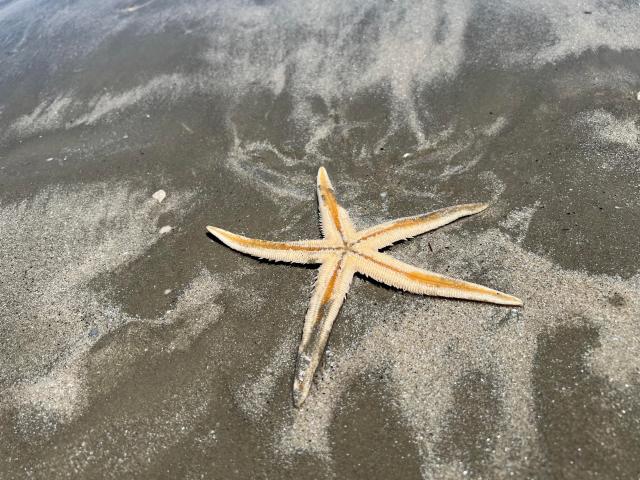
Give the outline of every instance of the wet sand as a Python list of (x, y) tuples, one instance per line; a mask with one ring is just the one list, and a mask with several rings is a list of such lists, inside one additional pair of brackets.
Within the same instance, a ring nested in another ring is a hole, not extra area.
[[(0, 478), (637, 478), (640, 474), (640, 258), (637, 235), (640, 224), (640, 6), (581, 2), (312, 2), (308, 3), (123, 1), (57, 3), (44, 0), (0, 0)], [(320, 165), (327, 167), (339, 198), (359, 227), (460, 203), (491, 202), (487, 211), (387, 250), (396, 258), (434, 271), (485, 285), (523, 298), (522, 309), (410, 295), (357, 277), (336, 322), (324, 362), (302, 410), (293, 408), (291, 394), (296, 351), (316, 270), (258, 261), (230, 250), (206, 235), (206, 224), (269, 240), (295, 240), (319, 236), (314, 180)]]

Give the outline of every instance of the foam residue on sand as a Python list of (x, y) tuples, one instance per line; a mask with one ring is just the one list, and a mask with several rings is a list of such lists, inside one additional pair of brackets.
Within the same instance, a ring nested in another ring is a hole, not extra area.
[[(269, 9), (255, 6), (234, 10), (234, 15), (239, 16), (245, 31), (216, 31), (211, 37), (210, 61), (214, 67), (230, 71), (239, 86), (262, 83), (284, 69), (288, 75), (287, 82), (296, 100), (296, 116), (304, 123), (308, 123), (308, 100), (319, 97), (331, 109), (345, 99), (377, 86), (387, 86), (391, 97), (394, 128), (408, 126), (420, 145), (424, 139), (424, 132), (414, 100), (416, 89), (438, 77), (454, 74), (463, 59), (464, 33), (470, 7), (466, 2), (410, 2), (381, 4), (372, 2), (349, 3), (330, 1), (301, 5), (295, 4), (275, 4)], [(248, 30), (256, 33), (265, 40), (258, 44), (247, 34)], [(294, 51), (288, 47), (293, 40), (298, 45)], [(353, 42), (354, 35), (368, 41)]]
[[(152, 79), (145, 84), (123, 92), (103, 92), (89, 99), (81, 99), (70, 92), (63, 95), (59, 95), (52, 99), (45, 99), (30, 113), (20, 117), (13, 122), (5, 134), (6, 137), (24, 137), (38, 133), (63, 128), (69, 129), (81, 125), (93, 125), (101, 121), (109, 121), (133, 106), (164, 99), (171, 101), (191, 90), (184, 75), (174, 74), (172, 75), (161, 75)], [(194, 80), (190, 78), (189, 85), (193, 84)]]
[[(192, 194), (176, 192), (160, 204), (147, 193), (117, 184), (100, 183), (80, 187), (47, 189), (30, 200), (0, 206), (0, 238), (4, 252), (0, 260), (0, 295), (2, 299), (3, 321), (0, 327), (0, 341), (3, 359), (0, 363), (0, 398), (3, 405), (21, 405), (24, 419), (42, 418), (49, 423), (68, 420), (80, 411), (83, 404), (84, 355), (98, 339), (127, 323), (142, 320), (131, 317), (112, 305), (88, 285), (92, 280), (125, 265), (138, 257), (161, 237), (157, 227), (158, 218), (167, 212), (178, 211), (188, 203)], [(186, 348), (190, 341), (219, 316), (219, 310), (214, 301), (220, 290), (218, 281), (204, 270), (179, 298), (175, 307), (158, 319), (147, 320), (153, 323), (170, 323), (188, 316), (169, 348)]]
[(575, 116), (571, 124), (580, 141), (580, 146), (584, 151), (583, 155), (591, 162), (596, 163), (601, 169), (619, 173), (623, 172), (630, 174), (638, 172), (640, 167), (637, 156), (640, 151), (640, 117), (636, 115), (615, 115), (608, 111), (601, 109), (590, 111), (582, 112)]
[[(471, 7), (470, 2), (433, 1), (378, 4), (372, 1), (356, 4), (335, 1), (313, 2), (304, 5), (277, 3), (268, 6), (227, 2), (168, 7), (164, 9), (144, 8), (142, 16), (118, 14), (122, 2), (104, 2), (92, 10), (91, 18), (85, 20), (86, 6), (71, 5), (46, 17), (35, 14), (27, 22), (39, 30), (38, 40), (64, 32), (72, 26), (78, 37), (91, 39), (76, 48), (75, 55), (87, 55), (103, 41), (134, 25), (144, 33), (162, 31), (171, 22), (183, 25), (196, 19), (210, 40), (210, 48), (204, 55), (212, 69), (199, 73), (211, 79), (208, 89), (231, 93), (238, 97), (257, 88), (267, 88), (278, 96), (286, 86), (295, 99), (294, 116), (303, 128), (312, 129), (319, 119), (310, 109), (309, 99), (321, 99), (329, 110), (340, 110), (339, 103), (368, 89), (383, 87), (390, 94), (392, 111), (391, 133), (401, 127), (408, 127), (420, 146), (424, 141), (424, 128), (414, 96), (424, 84), (441, 77), (454, 74), (464, 58), (464, 34)], [(98, 94), (81, 108), (85, 110), (76, 119), (76, 124), (91, 124), (115, 109), (139, 100), (143, 92), (135, 90), (121, 94)], [(32, 112), (23, 117), (14, 127), (25, 129), (33, 116), (40, 129), (55, 123), (61, 114), (49, 108), (60, 103), (47, 98)], [(155, 91), (173, 89), (173, 80), (154, 86)], [(49, 54), (60, 63), (69, 52), (54, 51)], [(77, 101), (56, 93), (54, 98), (63, 97), (66, 110)], [(353, 42), (354, 37), (367, 38), (365, 42)], [(101, 18), (99, 26), (93, 18)], [(295, 42), (297, 49), (289, 48)], [(150, 87), (140, 86), (146, 92)]]
[[(292, 198), (296, 200), (308, 200), (312, 191), (309, 187), (307, 175), (287, 175), (280, 171), (278, 167), (284, 168), (298, 165), (300, 161), (285, 155), (274, 146), (267, 141), (247, 142), (242, 142), (238, 136), (235, 128), (232, 123), (231, 130), (234, 135), (233, 146), (225, 160), (230, 169), (240, 178), (256, 187), (268, 196), (285, 197)], [(273, 160), (264, 162), (265, 158)]]
[(597, 0), (582, 1), (578, 3), (570, 0), (508, 0), (484, 2), (478, 5), (474, 12), (484, 20), (475, 24), (483, 33), (475, 38), (482, 46), (482, 54), (487, 54), (491, 61), (527, 69), (539, 67), (564, 60), (569, 57), (577, 57), (586, 52), (594, 52), (601, 48), (605, 48), (618, 52), (635, 49), (640, 46), (640, 34), (636, 27), (640, 20), (640, 10), (635, 2), (604, 2)]
[[(176, 27), (186, 35), (198, 35), (208, 38), (209, 47), (201, 55), (210, 65), (188, 75), (168, 72), (126, 92), (97, 92), (89, 99), (76, 99), (71, 92), (61, 93), (54, 90), (31, 112), (15, 120), (12, 130), (23, 134), (58, 127), (65, 112), (74, 113), (75, 124), (91, 124), (131, 105), (155, 97), (169, 98), (177, 90), (193, 91), (198, 89), (240, 97), (251, 92), (267, 90), (277, 97), (285, 92), (293, 97), (292, 115), (308, 139), (318, 135), (317, 129), (327, 129), (327, 114), (344, 113), (344, 106), (361, 94), (378, 90), (385, 93), (380, 97), (390, 107), (390, 125), (381, 138), (382, 142), (401, 128), (407, 128), (412, 134), (418, 147), (425, 145), (429, 108), (418, 101), (421, 90), (431, 83), (454, 76), (466, 59), (465, 36), (478, 11), (472, 2), (462, 1), (356, 2), (316, 1), (303, 4), (280, 2), (265, 4), (198, 1), (159, 7), (154, 1), (138, 10), (117, 0), (101, 2), (88, 8), (85, 2), (78, 2), (55, 9), (43, 8), (39, 0), (25, 0), (0, 6), (0, 31), (7, 30), (6, 47), (26, 54), (6, 57), (2, 75), (9, 76), (26, 68), (19, 62), (39, 60), (52, 71), (69, 61), (91, 55), (106, 41), (126, 30), (146, 34), (166, 31), (169, 26)], [(521, 22), (533, 23), (544, 30), (545, 43), (526, 42), (527, 54), (518, 53), (528, 67), (542, 65), (604, 46), (617, 51), (640, 47), (640, 34), (636, 27), (640, 20), (640, 10), (637, 6), (583, 2), (579, 8), (569, 0), (527, 2), (512, 0), (499, 5), (500, 12), (513, 23), (501, 29), (502, 35), (521, 31), (515, 27)], [(49, 40), (46, 59), (37, 46)], [(322, 102), (325, 113), (317, 113), (312, 104)], [(198, 24), (194, 31), (185, 26)], [(60, 43), (60, 37), (71, 39)]]
[(504, 228), (509, 232), (513, 234), (515, 240), (519, 245), (524, 240), (528, 232), (531, 221), (536, 211), (537, 211), (541, 203), (537, 202), (534, 205), (517, 209), (509, 213), (505, 219), (500, 222), (500, 226)]
[(182, 319), (184, 323), (168, 345), (168, 350), (172, 351), (176, 349), (183, 350), (187, 349), (196, 338), (208, 327), (219, 320), (223, 309), (217, 303), (217, 299), (222, 291), (222, 281), (204, 268), (195, 279), (188, 285), (180, 296), (174, 308), (168, 311), (159, 319), (150, 319), (142, 321), (162, 324), (176, 322)]
[[(306, 404), (282, 430), (279, 440), (279, 453), (286, 456), (306, 452), (328, 459), (332, 453), (327, 431), (353, 380), (381, 368), (389, 372), (388, 392), (391, 400), (396, 403), (419, 446), (423, 462), (422, 473), (425, 478), (460, 478), (462, 464), (445, 462), (436, 453), (446, 426), (446, 414), (453, 406), (452, 390), (467, 372), (478, 371), (495, 377), (498, 389), (501, 431), (489, 455), (497, 473), (511, 464), (521, 466), (538, 454), (537, 433), (534, 419), (532, 379), (538, 336), (564, 326), (593, 326), (600, 331), (600, 346), (590, 352), (589, 364), (593, 374), (608, 379), (612, 388), (622, 391), (630, 384), (636, 384), (640, 363), (629, 359), (640, 359), (640, 301), (638, 297), (640, 278), (624, 279), (563, 270), (542, 257), (524, 250), (507, 235), (494, 229), (478, 235), (436, 232), (430, 239), (435, 251), (428, 268), (489, 285), (518, 296), (524, 300), (524, 309), (403, 295), (409, 311), (401, 315), (381, 305), (360, 312), (372, 326), (363, 337), (340, 350), (334, 350), (334, 368), (323, 371)], [(400, 259), (421, 264), (419, 247), (412, 247), (395, 253)], [(615, 294), (621, 302), (610, 301)]]
[(538, 63), (544, 63), (557, 61), (569, 55), (578, 55), (587, 50), (595, 50), (603, 46), (616, 51), (640, 48), (640, 33), (636, 27), (640, 22), (640, 10), (637, 4), (620, 2), (607, 3), (596, 0), (581, 2), (578, 7), (572, 0), (541, 0), (537, 2), (523, 2), (516, 0), (517, 4), (538, 15), (541, 11), (549, 23), (555, 36), (554, 41), (549, 45), (539, 51), (535, 57)]
[(507, 125), (508, 123), (507, 119), (503, 116), (499, 116), (495, 121), (488, 126), (483, 129), (483, 133), (488, 136), (492, 137), (497, 135), (501, 133)]
[(594, 138), (604, 143), (611, 143), (624, 146), (633, 150), (640, 150), (640, 129), (638, 125), (639, 118), (635, 116), (624, 118), (617, 118), (611, 113), (604, 110), (594, 110), (596, 111), (580, 114), (577, 119), (576, 123), (578, 127), (587, 126)]
[(59, 423), (71, 420), (87, 404), (82, 387), (82, 375), (80, 362), (71, 362), (55, 366), (52, 371), (36, 379), (19, 384), (2, 393), (8, 404), (18, 406), (18, 418), (17, 424), (24, 433), (33, 430), (42, 432), (55, 431)]
[(115, 422), (104, 423), (99, 427), (104, 429), (105, 434), (98, 440), (88, 432), (79, 432), (69, 437), (62, 448), (52, 449), (46, 458), (38, 457), (31, 459), (23, 474), (27, 477), (37, 478), (43, 476), (56, 478), (66, 476), (68, 471), (72, 471), (79, 476), (92, 477), (97, 468), (104, 469), (112, 476), (126, 478), (139, 477), (141, 469), (153, 462), (161, 462), (172, 448), (188, 441), (193, 442), (194, 447), (205, 452), (217, 443), (217, 432), (213, 428), (198, 432), (193, 426), (206, 422), (210, 404), (213, 400), (202, 385), (191, 385), (189, 395), (183, 396), (173, 395), (165, 399), (161, 405), (149, 406), (154, 409), (151, 416), (148, 411), (134, 415), (124, 415)]
[[(482, 153), (493, 138), (499, 135), (508, 123), (506, 117), (500, 116), (495, 121), (481, 126), (462, 129), (453, 124), (448, 125), (443, 130), (430, 134), (425, 140), (423, 151), (414, 156), (407, 156), (396, 166), (396, 171), (411, 178), (428, 175), (435, 176), (443, 180), (463, 174), (476, 166), (482, 157)], [(425, 173), (424, 164), (425, 156), (429, 159), (429, 170)], [(414, 191), (412, 195), (421, 196), (420, 191)]]
[(234, 394), (237, 404), (244, 413), (254, 421), (258, 420), (268, 412), (269, 404), (273, 397), (277, 384), (281, 379), (283, 375), (289, 379), (292, 365), (291, 361), (292, 357), (291, 353), (295, 351), (296, 347), (295, 343), (299, 340), (299, 331), (290, 331), (286, 338), (272, 354), (269, 364), (265, 366), (259, 374), (250, 378), (237, 389)]
[[(465, 50), (470, 27), (475, 29), (482, 11), (470, 1), (357, 2), (325, 1), (259, 4), (228, 1), (165, 5), (145, 2), (143, 8), (114, 0), (87, 7), (86, 2), (78, 2), (50, 11), (37, 0), (25, 0), (0, 6), (0, 32), (7, 30), (6, 47), (23, 53), (5, 58), (0, 78), (24, 71), (23, 61), (45, 65), (52, 72), (69, 61), (76, 62), (97, 52), (108, 41), (125, 31), (145, 35), (172, 31), (202, 40), (198, 67), (140, 75), (141, 84), (122, 91), (100, 90), (81, 96), (65, 85), (48, 84), (37, 104), (8, 123), (2, 138), (27, 136), (56, 129), (90, 125), (115, 119), (118, 115), (164, 101), (170, 104), (195, 94), (222, 95), (231, 101), (228, 118), (220, 119), (232, 123), (234, 112), (243, 110), (247, 99), (257, 95), (283, 101), (288, 107), (283, 119), (295, 132), (285, 144), (270, 142), (259, 131), (239, 132), (241, 147), (227, 153), (229, 165), (274, 194), (302, 199), (299, 176), (281, 170), (254, 154), (258, 145), (267, 143), (283, 169), (294, 156), (284, 152), (290, 144), (305, 154), (297, 160), (315, 164), (332, 160), (326, 149), (350, 129), (373, 128), (370, 124), (349, 120), (350, 108), (364, 96), (374, 96), (386, 111), (374, 147), (358, 145), (348, 154), (368, 161), (398, 134), (408, 133), (417, 151), (433, 148), (430, 139), (440, 126), (434, 125), (423, 94), (427, 87), (452, 79), (467, 62), (476, 62), (476, 57)], [(619, 51), (640, 46), (640, 35), (635, 27), (639, 19), (640, 9), (631, 5), (607, 5), (587, 1), (578, 8), (571, 2), (512, 0), (488, 9), (497, 9), (508, 23), (492, 34), (501, 49), (507, 34), (525, 35), (517, 63), (526, 68), (534, 68), (604, 46)], [(545, 42), (528, 41), (531, 32), (519, 25), (535, 25)], [(505, 125), (501, 118), (484, 130), (487, 136), (497, 135)], [(41, 42), (50, 41), (46, 59), (41, 57)], [(479, 41), (476, 48), (492, 50), (496, 46)], [(503, 57), (503, 62), (510, 67), (515, 60)]]
[(66, 112), (72, 106), (72, 97), (59, 95), (54, 98), (43, 100), (31, 113), (23, 115), (14, 121), (5, 134), (6, 135), (16, 134), (20, 136), (24, 136), (56, 128), (63, 125)]

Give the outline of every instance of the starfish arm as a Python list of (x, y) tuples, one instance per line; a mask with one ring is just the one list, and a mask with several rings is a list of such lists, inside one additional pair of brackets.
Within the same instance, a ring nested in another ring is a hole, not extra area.
[(325, 240), (309, 240), (290, 242), (278, 242), (253, 239), (232, 233), (217, 227), (208, 226), (207, 230), (230, 248), (255, 257), (276, 261), (305, 264), (321, 263), (327, 254), (334, 253), (335, 247), (333, 247)]
[(300, 407), (304, 402), (308, 394), (314, 375), (324, 351), (334, 321), (341, 307), (353, 277), (354, 271), (351, 258), (347, 255), (333, 256), (320, 267), (314, 293), (311, 299), (309, 308), (307, 312), (301, 342), (299, 348), (293, 388), (293, 399), (296, 407)]
[(489, 206), (485, 203), (475, 203), (473, 204), (465, 204), (441, 209), (425, 214), (402, 218), (371, 227), (358, 233), (356, 243), (365, 243), (369, 247), (376, 250), (385, 247), (394, 243), (438, 228), (454, 221), (462, 217), (479, 213)]
[(470, 300), (506, 305), (521, 306), (523, 302), (516, 297), (476, 284), (443, 276), (435, 273), (420, 269), (404, 263), (388, 255), (371, 250), (360, 250), (356, 258), (356, 266), (357, 271), (381, 283), (418, 294)]
[(321, 167), (318, 172), (317, 181), (317, 191), (319, 207), (321, 228), (324, 237), (333, 240), (345, 240), (350, 235), (355, 235), (355, 231), (350, 220), (347, 212), (338, 204), (331, 182), (325, 169)]
[(339, 211), (340, 224), (342, 229), (342, 234), (345, 241), (350, 241), (356, 237), (357, 233), (350, 218), (348, 212), (344, 208), (340, 206)]

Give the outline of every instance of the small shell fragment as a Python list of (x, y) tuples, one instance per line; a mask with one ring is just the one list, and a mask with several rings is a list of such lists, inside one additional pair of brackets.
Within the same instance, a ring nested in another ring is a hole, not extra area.
[(159, 231), (160, 234), (164, 234), (168, 233), (172, 231), (172, 227), (168, 225), (164, 225), (166, 226), (161, 227)]
[(166, 197), (166, 193), (164, 190), (161, 189), (157, 191), (151, 196), (159, 203), (161, 203)]

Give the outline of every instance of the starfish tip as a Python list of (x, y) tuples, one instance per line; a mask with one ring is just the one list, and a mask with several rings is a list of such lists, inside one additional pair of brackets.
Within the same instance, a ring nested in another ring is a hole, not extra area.
[(297, 408), (301, 408), (304, 403), (306, 399), (307, 395), (303, 390), (302, 388), (296, 388), (296, 386), (294, 386), (293, 393), (293, 402), (295, 407)]
[(329, 177), (327, 172), (324, 166), (321, 166), (318, 171), (317, 179), (318, 183), (330, 183)]
[(523, 301), (520, 299), (516, 297), (509, 295), (505, 294), (507, 298), (507, 302), (506, 303), (507, 305), (516, 306), (518, 307), (523, 306)]

